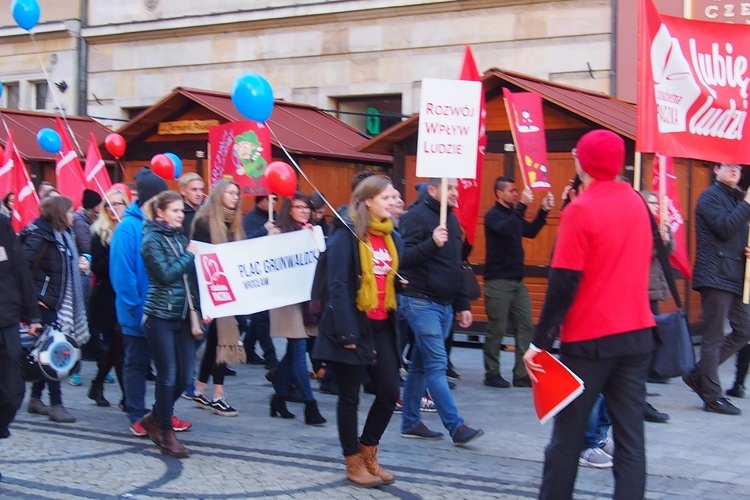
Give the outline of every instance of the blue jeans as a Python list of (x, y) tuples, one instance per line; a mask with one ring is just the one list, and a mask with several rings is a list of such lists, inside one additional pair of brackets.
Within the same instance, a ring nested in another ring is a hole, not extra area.
[(152, 411), (158, 417), (161, 431), (168, 431), (173, 429), (172, 422), (174, 403), (188, 386), (191, 380), (195, 354), (195, 343), (190, 330), (190, 326), (188, 320), (166, 320), (154, 317), (147, 317), (143, 327), (153, 358), (156, 369), (156, 401)]
[(302, 394), (306, 402), (314, 401), (314, 397), (310, 386), (306, 360), (307, 338), (301, 338), (297, 339), (287, 339), (287, 351), (283, 358), (278, 365), (276, 383), (274, 384), (275, 394), (282, 396), (286, 396), (290, 393), (292, 384), (295, 384)]
[(586, 431), (584, 444), (582, 451), (592, 448), (597, 448), (600, 442), (606, 439), (611, 425), (611, 421), (604, 396), (600, 394), (595, 403), (590, 415)]
[(413, 332), (414, 344), (411, 355), (411, 362), (404, 386), (402, 431), (406, 432), (417, 426), (420, 421), (420, 402), (427, 388), (435, 404), (443, 425), (452, 435), (463, 422), (459, 415), (448, 386), (446, 375), (448, 360), (444, 341), (450, 333), (454, 317), (453, 308), (423, 299), (405, 296), (401, 296), (399, 300), (400, 312), (407, 321)]
[(124, 355), (123, 368), (123, 382), (126, 414), (131, 423), (139, 421), (148, 411), (145, 406), (146, 378), (151, 359), (149, 347), (146, 338), (123, 334)]

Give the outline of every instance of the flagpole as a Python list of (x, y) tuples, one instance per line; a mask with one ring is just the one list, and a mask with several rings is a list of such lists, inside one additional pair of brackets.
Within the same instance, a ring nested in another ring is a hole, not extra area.
[(659, 229), (662, 234), (665, 234), (667, 221), (667, 207), (665, 202), (666, 194), (666, 156), (657, 153), (659, 160), (659, 214), (660, 220)]
[(441, 180), (441, 194), (440, 217), (440, 227), (447, 227), (447, 200), (448, 184), (448, 180), (445, 176)]
[(635, 152), (634, 159), (634, 172), (633, 187), (636, 191), (640, 191), (641, 185), (642, 160), (642, 156), (640, 152)]
[(525, 167), (524, 169), (523, 161), (520, 155), (520, 151), (518, 147), (518, 143), (516, 137), (515, 129), (509, 107), (507, 99), (503, 97), (504, 104), (509, 121), (509, 125), (516, 154), (521, 172), (522, 182), (523, 180), (524, 190), (528, 187), (526, 180)]

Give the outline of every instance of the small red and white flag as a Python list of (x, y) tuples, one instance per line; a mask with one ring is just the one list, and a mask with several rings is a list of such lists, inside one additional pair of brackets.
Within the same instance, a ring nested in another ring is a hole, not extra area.
[(15, 196), (15, 202), (12, 217), (12, 223), (14, 230), (18, 233), (26, 226), (39, 217), (39, 200), (33, 184), (22, 158), (13, 144), (6, 148), (6, 153), (10, 148), (13, 159), (13, 192)]
[(4, 152), (2, 156), (2, 161), (0, 164), (0, 196), (4, 196), (12, 190), (13, 186), (13, 170), (14, 164), (12, 152), (14, 148), (12, 134), (9, 130)]
[(56, 127), (61, 139), (62, 148), (58, 154), (58, 158), (56, 164), (56, 189), (64, 196), (68, 197), (72, 200), (74, 209), (78, 209), (82, 203), (83, 192), (86, 187), (86, 183), (82, 167), (76, 151), (72, 148), (72, 144), (60, 118), (56, 117)]
[[(468, 244), (473, 246), (476, 233), (479, 211), (483, 163), (487, 141), (486, 128), (486, 106), (484, 92), (482, 90), (479, 107), (480, 114), (478, 142), (477, 146), (476, 175), (475, 179), (458, 179), (458, 203), (454, 211), (465, 233)], [(462, 80), (482, 82), (482, 77), (477, 68), (470, 45), (466, 44), (460, 79)]]
[(112, 183), (105, 165), (102, 159), (94, 134), (92, 132), (90, 136), (85, 165), (84, 173), (86, 184), (86, 188), (98, 192), (104, 198), (106, 194), (112, 187)]
[[(687, 247), (685, 221), (681, 212), (678, 194), (677, 179), (674, 166), (673, 158), (655, 153), (653, 165), (653, 191), (658, 194), (660, 206), (660, 214), (665, 214), (666, 218), (665, 222), (672, 230), (674, 241), (674, 251), (669, 257), (670, 264), (686, 278), (691, 280), (691, 267)], [(663, 175), (665, 181), (663, 186), (661, 180)], [(662, 206), (662, 201), (666, 201), (666, 206)]]

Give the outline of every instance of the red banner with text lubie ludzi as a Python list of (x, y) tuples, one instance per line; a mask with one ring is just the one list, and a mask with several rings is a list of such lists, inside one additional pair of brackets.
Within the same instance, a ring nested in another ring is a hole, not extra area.
[(208, 130), (211, 155), (211, 187), (224, 178), (230, 178), (239, 184), (242, 193), (246, 195), (267, 195), (268, 191), (264, 174), (266, 166), (270, 163), (271, 153), (270, 133), (267, 127), (263, 124), (250, 121), (240, 121), (212, 127)]
[(683, 19), (659, 14), (651, 0), (641, 0), (639, 14), (639, 64), (637, 122), (637, 150), (641, 152), (658, 152), (668, 156), (732, 163), (750, 163), (750, 143), (744, 139), (747, 133), (748, 94), (750, 83), (748, 60), (750, 53), (750, 28), (744, 25), (733, 25)]
[(524, 185), (534, 190), (548, 190), (551, 186), (548, 179), (548, 163), (546, 137), (543, 118), (543, 112), (541, 95), (530, 92), (511, 93), (507, 88), (503, 88), (503, 93), (506, 105), (506, 110), (511, 127), (518, 158), (524, 178)]

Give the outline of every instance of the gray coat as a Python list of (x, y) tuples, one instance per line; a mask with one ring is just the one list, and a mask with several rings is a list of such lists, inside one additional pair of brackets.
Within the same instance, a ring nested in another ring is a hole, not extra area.
[[(649, 301), (664, 301), (668, 300), (670, 296), (670, 292), (667, 280), (658, 256), (656, 249), (654, 249), (649, 275)], [(669, 241), (665, 243), (667, 254), (670, 255), (674, 252), (675, 247), (674, 240), (674, 235), (670, 227), (666, 226), (669, 236)]]

